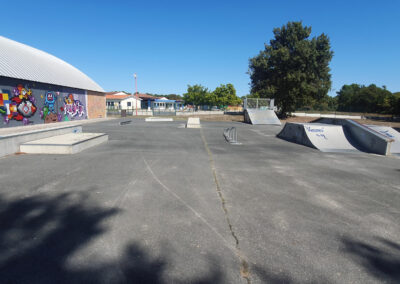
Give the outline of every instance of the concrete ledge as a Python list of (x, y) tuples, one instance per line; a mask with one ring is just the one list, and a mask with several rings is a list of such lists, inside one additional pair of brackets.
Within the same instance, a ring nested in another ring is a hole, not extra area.
[(20, 145), (26, 142), (44, 138), (70, 133), (78, 133), (82, 132), (82, 125), (76, 125), (72, 126), (70, 125), (68, 126), (62, 126), (40, 129), (15, 133), (7, 134), (0, 137), (0, 157), (15, 153), (20, 150)]
[(144, 119), (146, 120), (144, 121), (149, 122), (168, 122), (173, 121), (173, 118), (169, 118), (155, 117), (149, 117)]
[(82, 151), (86, 149), (100, 144), (108, 141), (108, 135), (101, 133), (68, 133), (70, 134), (65, 134), (51, 137), (28, 142), (20, 145), (20, 151), (25, 153), (32, 154), (74, 154)]
[(201, 128), (200, 122), (200, 118), (196, 117), (190, 117), (190, 119), (189, 117), (186, 125), (186, 128)]

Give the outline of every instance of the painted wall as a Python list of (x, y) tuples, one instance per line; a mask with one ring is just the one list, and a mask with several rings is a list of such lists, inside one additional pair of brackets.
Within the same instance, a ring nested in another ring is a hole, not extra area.
[(102, 118), (106, 117), (106, 98), (104, 93), (95, 92), (91, 91), (87, 91), (87, 103), (88, 117), (89, 119), (96, 118)]
[[(125, 110), (128, 109), (136, 109), (136, 105), (139, 110), (141, 107), (141, 101), (136, 99), (137, 98), (128, 98), (121, 101), (121, 109)], [(128, 106), (128, 102), (130, 102), (130, 106)]]
[(52, 122), (79, 120), (87, 118), (87, 96), (86, 91), (82, 90), (59, 86), (16, 79), (0, 76), (0, 127), (9, 127), (33, 124), (54, 123)]

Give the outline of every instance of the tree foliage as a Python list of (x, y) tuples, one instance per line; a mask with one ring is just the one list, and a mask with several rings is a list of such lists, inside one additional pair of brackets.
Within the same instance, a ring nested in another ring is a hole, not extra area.
[(213, 100), (215, 100), (215, 105), (220, 106), (237, 105), (241, 103), (241, 99), (237, 97), (235, 87), (231, 84), (227, 84), (225, 85), (221, 84), (220, 86), (216, 88), (213, 92)]
[(197, 84), (192, 86), (188, 84), (187, 93), (183, 94), (183, 99), (186, 104), (197, 105), (203, 105), (206, 100), (206, 97), (210, 94), (209, 90), (205, 87), (201, 85)]
[(169, 95), (161, 94), (157, 94), (147, 93), (145, 94), (150, 95), (156, 97), (164, 97), (170, 100), (181, 100), (183, 99), (181, 95), (175, 94), (167, 94)]
[(165, 98), (168, 98), (170, 100), (181, 100), (183, 99), (181, 95), (173, 94), (169, 94), (165, 96), (167, 97)]
[(241, 99), (237, 97), (235, 87), (231, 84), (222, 84), (211, 93), (206, 87), (199, 85), (188, 85), (187, 92), (182, 96), (186, 104), (190, 104), (198, 106), (202, 105), (213, 106), (218, 106), (222, 108), (229, 105), (237, 105), (241, 103)]
[(384, 87), (378, 87), (374, 84), (367, 86), (356, 84), (349, 85), (344, 85), (338, 93), (337, 91), (338, 111), (355, 112), (395, 114), (400, 114), (399, 104), (400, 102), (400, 97), (399, 93), (393, 94)]
[(333, 55), (330, 46), (329, 38), (324, 34), (314, 37), (310, 39), (311, 27), (303, 26), (301, 22), (290, 22), (280, 28), (273, 29), (274, 39), (270, 40), (270, 44), (265, 44), (265, 49), (261, 51), (258, 55), (250, 59), (249, 66), (249, 71), (251, 82), (251, 93), (261, 97), (265, 97), (274, 98), (283, 115), (305, 105), (308, 105), (325, 98), (331, 86), (331, 79), (329, 63)]

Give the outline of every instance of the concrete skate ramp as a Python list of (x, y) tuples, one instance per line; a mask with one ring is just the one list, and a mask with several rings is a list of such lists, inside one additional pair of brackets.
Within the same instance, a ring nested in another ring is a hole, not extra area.
[(345, 134), (350, 143), (358, 149), (362, 151), (383, 155), (390, 155), (391, 144), (394, 140), (382, 134), (375, 130), (350, 119), (322, 118), (315, 122), (320, 123), (324, 123), (336, 125), (342, 125)]
[(321, 124), (313, 123), (286, 123), (283, 129), (277, 136), (282, 139), (300, 144), (317, 149), (323, 152), (348, 152), (355, 153), (359, 151), (349, 143), (343, 131), (342, 126), (338, 125)]
[(390, 153), (395, 155), (399, 155), (400, 157), (400, 132), (396, 131), (394, 128), (386, 126), (372, 125), (365, 125), (368, 127), (382, 134), (390, 139), (391, 139), (395, 140), (391, 143), (390, 149)]
[(280, 121), (273, 110), (268, 110), (250, 109), (246, 109), (245, 112), (245, 122), (250, 123), (254, 125), (281, 125)]

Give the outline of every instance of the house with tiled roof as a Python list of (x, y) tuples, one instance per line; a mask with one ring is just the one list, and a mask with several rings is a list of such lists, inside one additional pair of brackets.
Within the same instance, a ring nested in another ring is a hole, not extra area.
[(164, 110), (176, 110), (183, 109), (183, 103), (182, 101), (170, 100), (165, 97), (154, 96), (146, 94), (139, 94), (135, 95), (141, 99), (142, 107), (142, 109), (146, 109), (151, 110), (149, 109)]
[(119, 109), (123, 110), (134, 109), (141, 109), (141, 104), (142, 106), (141, 100), (140, 98), (131, 94), (124, 92), (107, 92), (106, 95), (106, 104), (108, 109)]

